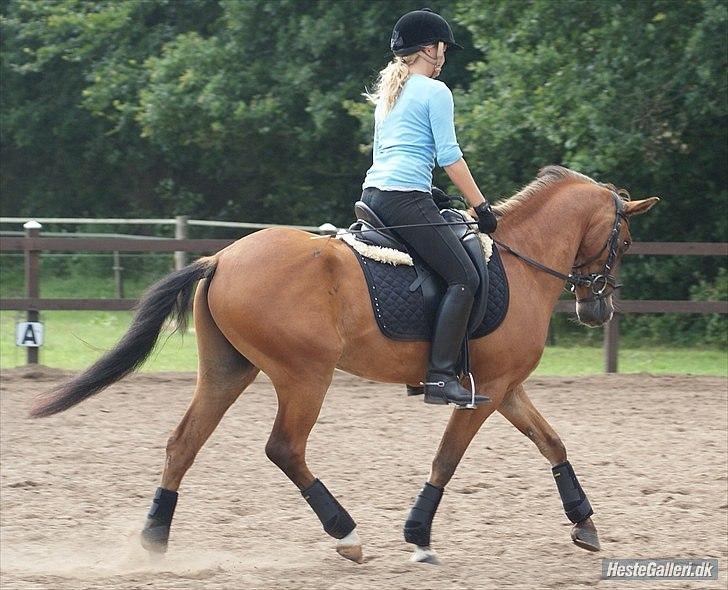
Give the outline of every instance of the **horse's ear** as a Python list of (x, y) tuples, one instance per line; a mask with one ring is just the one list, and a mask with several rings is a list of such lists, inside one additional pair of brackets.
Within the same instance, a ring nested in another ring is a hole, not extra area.
[(658, 202), (660, 201), (660, 197), (650, 197), (644, 200), (630, 201), (625, 202), (625, 213), (628, 215), (635, 215), (642, 214), (646, 212), (651, 208)]

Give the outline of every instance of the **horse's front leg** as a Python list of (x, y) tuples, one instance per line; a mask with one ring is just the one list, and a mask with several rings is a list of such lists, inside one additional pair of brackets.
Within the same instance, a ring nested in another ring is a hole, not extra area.
[(482, 405), (475, 410), (457, 410), (453, 411), (433, 462), (429, 478), (417, 497), (405, 523), (404, 534), (406, 542), (416, 545), (411, 561), (436, 565), (440, 562), (431, 546), (431, 532), (432, 522), (446, 486), (452, 477), (465, 451), (483, 423), (495, 410), (495, 403)]
[(600, 547), (597, 530), (591, 518), (593, 512), (589, 502), (567, 458), (566, 449), (558, 435), (534, 406), (521, 384), (511, 392), (498, 409), (515, 427), (535, 443), (539, 450), (550, 463), (567, 517), (574, 523), (570, 536), (576, 545), (591, 551), (599, 551)]

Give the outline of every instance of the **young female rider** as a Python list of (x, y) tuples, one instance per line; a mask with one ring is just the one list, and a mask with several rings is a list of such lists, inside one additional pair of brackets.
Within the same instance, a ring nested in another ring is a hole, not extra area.
[[(435, 163), (444, 168), (451, 180), (476, 210), (480, 231), (491, 233), (496, 229), (496, 219), (488, 203), (475, 183), (456, 140), (452, 94), (445, 84), (436, 80), (444, 63), (446, 49), (460, 49), (446, 20), (428, 9), (406, 13), (396, 22), (391, 39), (391, 48), (395, 57), (380, 73), (373, 93), (366, 95), (376, 104), (373, 161), (363, 184), (362, 200), (388, 225), (420, 225), (396, 230), (402, 239), (436, 272), (447, 282), (447, 288), (436, 317), (428, 370), (425, 382), (425, 402), (437, 404), (454, 403), (461, 406), (471, 403), (471, 392), (461, 386), (457, 378), (456, 365), (479, 281), (474, 265), (452, 230), (445, 223), (431, 195), (432, 173)], [(476, 396), (476, 403), (486, 401), (482, 396)]]

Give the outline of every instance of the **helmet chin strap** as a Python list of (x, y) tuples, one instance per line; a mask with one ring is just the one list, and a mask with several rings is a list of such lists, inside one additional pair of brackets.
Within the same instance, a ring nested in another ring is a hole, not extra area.
[(425, 51), (421, 50), (416, 54), (425, 60), (425, 61), (434, 66), (433, 73), (429, 76), (432, 78), (437, 78), (441, 71), (445, 61), (445, 43), (440, 40), (437, 44), (436, 58), (430, 57)]

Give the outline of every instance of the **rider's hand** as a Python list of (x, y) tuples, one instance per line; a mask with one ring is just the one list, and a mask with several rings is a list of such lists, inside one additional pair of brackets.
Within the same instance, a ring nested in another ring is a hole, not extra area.
[(436, 204), (439, 210), (445, 209), (451, 207), (451, 198), (441, 189), (435, 186), (431, 186), (431, 191), (432, 197)]
[(487, 199), (485, 202), (474, 208), (474, 210), (478, 218), (478, 227), (481, 232), (489, 234), (495, 232), (497, 225), (497, 220)]

